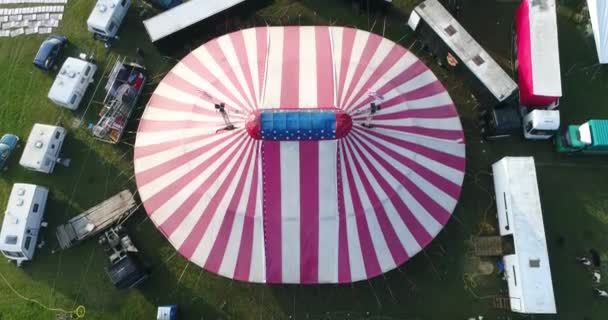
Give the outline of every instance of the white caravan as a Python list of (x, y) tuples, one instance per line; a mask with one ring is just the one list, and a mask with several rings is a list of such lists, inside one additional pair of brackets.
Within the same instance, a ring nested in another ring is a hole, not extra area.
[(513, 238), (514, 254), (505, 255), (503, 259), (508, 286), (511, 310), (518, 313), (535, 314), (556, 314), (556, 308), (549, 259), (534, 161), (533, 157), (506, 157), (492, 165), (499, 230), (500, 236)]
[(35, 124), (32, 129), (29, 136), (19, 163), (25, 168), (34, 171), (46, 173), (52, 173), (56, 163), (60, 159), (59, 154), (66, 135), (66, 131), (63, 127), (43, 124)]
[(64, 63), (59, 72), (48, 94), (48, 98), (57, 105), (73, 110), (77, 109), (89, 85), (94, 82), (94, 75), (97, 69), (96, 65), (90, 62), (80, 59), (69, 57)]
[(106, 46), (110, 45), (109, 40), (116, 38), (117, 33), (131, 4), (131, 0), (98, 0), (89, 17), (87, 20), (87, 27), (90, 32), (92, 32), (95, 39), (106, 41)]
[(19, 267), (25, 261), (32, 260), (34, 255), (45, 209), (48, 193), (48, 189), (44, 187), (31, 184), (15, 183), (10, 194), (2, 225), (0, 232), (0, 252), (7, 258), (16, 262)]

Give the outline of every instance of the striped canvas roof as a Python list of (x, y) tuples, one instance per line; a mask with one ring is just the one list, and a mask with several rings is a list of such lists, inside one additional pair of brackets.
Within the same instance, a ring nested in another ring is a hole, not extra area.
[[(148, 215), (170, 242), (183, 256), (207, 270), (237, 280), (266, 283), (345, 283), (370, 278), (397, 267), (419, 252), (437, 235), (449, 219), (458, 200), (465, 170), (465, 149), (463, 132), (457, 112), (447, 92), (430, 70), (410, 52), (391, 41), (374, 34), (349, 28), (320, 26), (316, 27), (266, 27), (247, 29), (217, 38), (196, 49), (173, 68), (157, 87), (142, 117), (135, 147), (135, 171), (138, 188)], [(300, 141), (269, 141), (254, 135), (245, 127), (252, 114), (275, 108), (287, 109), (332, 108), (352, 119), (352, 124), (336, 139)], [(372, 117), (373, 128), (362, 127), (369, 112), (369, 104), (381, 98), (381, 109)], [(214, 107), (224, 102), (226, 113), (236, 128), (227, 131), (221, 114)]]

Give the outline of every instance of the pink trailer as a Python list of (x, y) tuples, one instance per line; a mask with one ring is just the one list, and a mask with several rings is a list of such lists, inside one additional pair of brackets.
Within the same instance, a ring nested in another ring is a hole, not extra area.
[(520, 104), (525, 107), (536, 108), (546, 108), (551, 109), (556, 108), (562, 95), (561, 84), (561, 77), (559, 57), (558, 38), (555, 0), (523, 0), (516, 13), (516, 35), (518, 66), (518, 77), (520, 92)]

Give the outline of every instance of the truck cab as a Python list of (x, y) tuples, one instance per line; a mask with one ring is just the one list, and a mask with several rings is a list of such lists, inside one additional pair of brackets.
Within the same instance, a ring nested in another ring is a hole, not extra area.
[(560, 114), (558, 110), (544, 110), (536, 109), (524, 115), (522, 123), (523, 123), (523, 134), (526, 139), (537, 140), (545, 140), (554, 136), (558, 131), (560, 127)]
[(579, 152), (593, 154), (603, 154), (608, 153), (608, 120), (590, 120), (580, 125), (569, 125), (556, 136), (555, 141), (557, 151), (561, 153), (572, 153)]
[(98, 0), (89, 17), (87, 20), (87, 27), (89, 31), (93, 33), (93, 37), (98, 40), (104, 41), (106, 47), (110, 47), (112, 44), (112, 40), (117, 39), (118, 30), (131, 4), (131, 0)]
[(521, 116), (514, 106), (505, 106), (486, 109), (480, 113), (480, 118), (481, 134), (484, 139), (489, 140), (493, 140), (508, 137), (521, 132)]

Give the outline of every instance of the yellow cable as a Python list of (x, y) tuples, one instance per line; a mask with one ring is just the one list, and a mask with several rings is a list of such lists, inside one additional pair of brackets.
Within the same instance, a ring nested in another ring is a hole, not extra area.
[(7, 286), (15, 295), (23, 300), (34, 303), (47, 310), (50, 311), (59, 313), (70, 314), (74, 315), (77, 318), (82, 318), (85, 316), (86, 310), (84, 306), (80, 305), (72, 311), (68, 311), (64, 309), (60, 308), (52, 308), (45, 305), (38, 301), (38, 300), (26, 297), (20, 293), (16, 289), (15, 290), (2, 273), (0, 273), (0, 276), (4, 282)]

